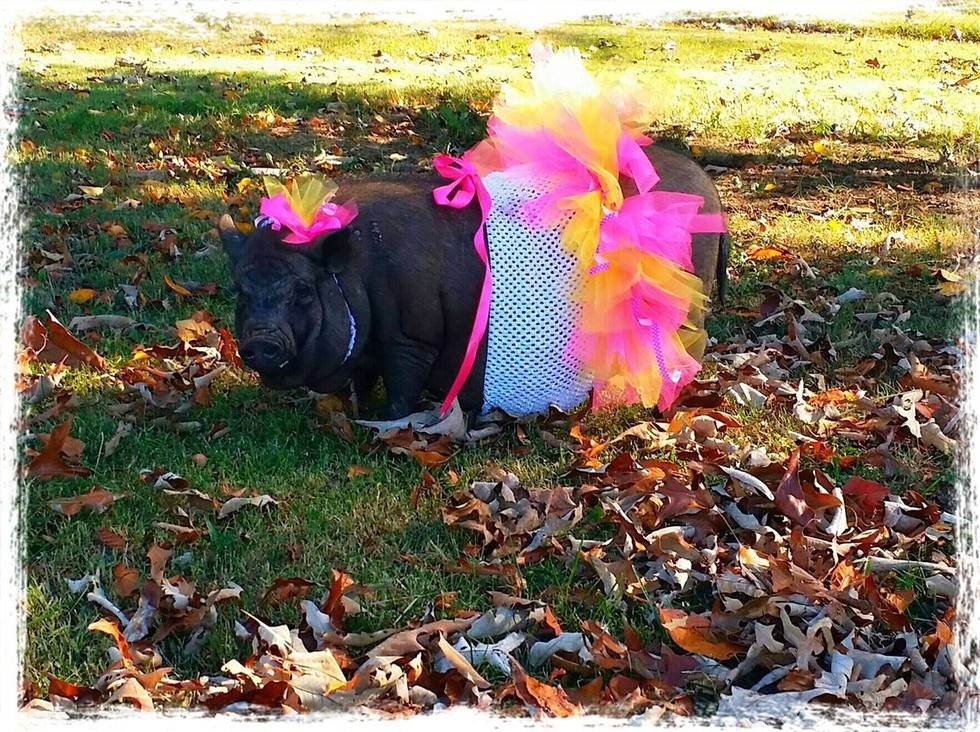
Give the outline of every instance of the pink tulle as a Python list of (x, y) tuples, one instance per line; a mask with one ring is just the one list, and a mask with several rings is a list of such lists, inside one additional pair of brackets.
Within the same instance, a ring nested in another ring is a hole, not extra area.
[[(497, 100), (486, 138), (462, 157), (482, 175), (505, 170), (510, 177), (548, 181), (547, 190), (520, 208), (527, 227), (560, 229), (563, 245), (575, 257), (583, 275), (583, 291), (574, 295), (582, 304), (582, 316), (564, 354), (585, 365), (594, 376), (596, 406), (638, 401), (666, 409), (701, 367), (685, 350), (692, 338), (704, 334), (689, 324), (704, 303), (700, 283), (692, 274), (692, 233), (725, 231), (722, 215), (699, 213), (704, 199), (695, 195), (653, 190), (660, 178), (643, 149), (652, 140), (639, 133), (640, 96), (615, 84), (604, 89), (589, 75), (574, 48), (554, 52), (538, 42), (531, 48), (535, 65), (530, 86), (510, 88)], [(638, 192), (625, 197), (619, 180), (631, 178)]]
[(298, 213), (294, 211), (285, 195), (280, 193), (268, 198), (262, 198), (260, 204), (260, 213), (273, 220), (273, 227), (277, 230), (281, 227), (289, 228), (289, 234), (283, 237), (284, 243), (297, 244), (309, 243), (319, 236), (342, 228), (351, 222), (357, 215), (356, 205), (352, 202), (344, 204), (324, 203), (317, 210), (311, 223), (307, 224)]

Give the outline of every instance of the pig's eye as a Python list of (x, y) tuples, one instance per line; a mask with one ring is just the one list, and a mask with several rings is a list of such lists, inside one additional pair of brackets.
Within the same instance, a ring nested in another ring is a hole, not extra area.
[(314, 291), (307, 283), (299, 283), (296, 287), (295, 292), (295, 296), (298, 303), (302, 305), (308, 305), (314, 300)]

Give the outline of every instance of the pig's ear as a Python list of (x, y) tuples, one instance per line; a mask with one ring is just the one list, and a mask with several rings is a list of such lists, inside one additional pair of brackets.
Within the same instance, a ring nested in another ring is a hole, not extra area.
[(247, 241), (247, 237), (238, 230), (229, 214), (223, 214), (218, 222), (219, 236), (226, 252), (233, 264), (239, 259), (243, 251)]
[(338, 274), (346, 268), (349, 258), (351, 247), (351, 228), (347, 226), (317, 239), (316, 244), (318, 258), (321, 265), (328, 272), (332, 274)]

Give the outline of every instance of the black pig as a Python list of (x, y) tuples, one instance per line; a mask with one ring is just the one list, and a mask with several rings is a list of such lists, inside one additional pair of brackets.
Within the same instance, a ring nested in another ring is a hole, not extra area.
[[(301, 246), (281, 242), (285, 232), (259, 226), (248, 237), (240, 233), (229, 216), (223, 216), (219, 225), (221, 238), (232, 264), (237, 292), (236, 330), (243, 362), (259, 373), (263, 384), (276, 390), (304, 386), (318, 392), (336, 392), (352, 381), (355, 394), (364, 399), (381, 376), (387, 391), (389, 417), (400, 418), (414, 410), (424, 389), (440, 399), (448, 392), (462, 361), (474, 320), (484, 272), (472, 241), (481, 216), (475, 201), (462, 211), (434, 204), (431, 190), (447, 182), (436, 175), (409, 178), (370, 178), (342, 181), (335, 201), (356, 201), (359, 213), (349, 226)], [(703, 213), (720, 212), (719, 196), (710, 178), (689, 158), (653, 145), (646, 150), (660, 177), (656, 189), (695, 194), (704, 198)], [(694, 234), (692, 261), (709, 297), (717, 279), (720, 297), (724, 297), (728, 234)], [(481, 408), (486, 349), (485, 337), (473, 369), (458, 398), (465, 411)]]

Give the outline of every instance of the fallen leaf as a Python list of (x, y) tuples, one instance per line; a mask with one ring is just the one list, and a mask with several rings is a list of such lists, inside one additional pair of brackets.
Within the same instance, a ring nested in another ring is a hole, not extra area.
[(468, 681), (481, 689), (488, 689), (491, 685), (473, 667), (471, 663), (464, 658), (462, 654), (446, 641), (444, 634), (440, 633), (437, 647), (444, 655), (449, 664), (454, 668)]
[(890, 495), (890, 489), (882, 484), (856, 476), (851, 476), (841, 489), (844, 496), (849, 496), (855, 498), (869, 519), (884, 510), (885, 498)]
[(89, 706), (100, 703), (103, 697), (102, 692), (94, 688), (76, 685), (59, 679), (47, 673), (49, 684), (49, 697), (59, 697), (70, 700), (81, 706)]
[(131, 327), (136, 323), (131, 317), (108, 314), (84, 316), (74, 317), (69, 323), (69, 330), (80, 332), (91, 329), (105, 327), (118, 330)]
[(88, 493), (69, 498), (55, 499), (48, 502), (49, 507), (66, 516), (72, 516), (78, 513), (83, 507), (98, 513), (103, 513), (115, 501), (129, 494), (116, 494), (109, 492), (98, 486), (92, 486)]
[(124, 550), (126, 546), (126, 539), (123, 535), (104, 526), (99, 528), (97, 534), (100, 541), (107, 547), (118, 550)]
[(814, 512), (807, 504), (800, 481), (799, 472), (800, 449), (796, 448), (787, 462), (784, 473), (774, 495), (774, 502), (777, 508), (788, 518), (795, 523), (805, 527), (815, 518)]
[(132, 655), (127, 641), (116, 622), (105, 618), (100, 619), (88, 625), (86, 629), (104, 633), (113, 638), (123, 658), (132, 661)]
[(125, 680), (110, 696), (107, 701), (112, 702), (126, 701), (134, 704), (140, 711), (147, 712), (152, 712), (155, 708), (151, 697), (144, 687), (134, 678), (130, 677)]
[(150, 563), (150, 576), (155, 582), (160, 583), (163, 581), (163, 574), (167, 563), (172, 555), (172, 551), (158, 544), (154, 544), (147, 553)]
[(960, 282), (943, 281), (936, 286), (936, 290), (945, 297), (955, 297), (963, 295), (969, 290), (969, 286), (966, 283)]
[(214, 330), (210, 323), (203, 320), (185, 319), (176, 322), (175, 327), (178, 339), (186, 343), (191, 343), (205, 336)]
[(749, 259), (763, 260), (774, 259), (792, 259), (794, 256), (785, 250), (775, 246), (770, 245), (750, 247), (745, 252)]
[(279, 503), (266, 494), (253, 497), (247, 497), (241, 496), (230, 499), (222, 505), (218, 515), (219, 519), (225, 518), (246, 505), (252, 505), (260, 508), (269, 505), (276, 505)]
[(721, 661), (727, 660), (735, 655), (747, 651), (743, 646), (731, 642), (711, 640), (710, 620), (702, 615), (691, 614), (679, 609), (659, 608), (661, 623), (674, 642), (684, 650)]
[(117, 597), (121, 598), (125, 598), (133, 594), (139, 589), (141, 583), (139, 571), (120, 562), (113, 569), (113, 589)]
[(570, 700), (563, 689), (541, 682), (527, 674), (519, 663), (510, 654), (511, 678), (518, 696), (525, 704), (536, 708), (556, 717), (568, 717), (582, 714), (582, 708)]
[(110, 439), (104, 445), (102, 454), (106, 457), (110, 456), (115, 452), (123, 438), (131, 434), (134, 426), (128, 422), (118, 422), (116, 431)]
[(196, 529), (190, 526), (186, 526), (164, 522), (153, 522), (153, 526), (168, 532), (174, 535), (173, 540), (175, 544), (181, 545), (193, 543), (200, 539), (203, 533), (202, 529)]
[(85, 363), (99, 371), (104, 371), (107, 367), (107, 362), (97, 353), (70, 333), (54, 316), (50, 311), (45, 311), (45, 320), (43, 324), (36, 316), (30, 316), (22, 326), (21, 335), (22, 342), (36, 353), (39, 361), (51, 363), (58, 363), (64, 361), (69, 367)]
[(61, 456), (67, 452), (69, 456), (78, 445), (71, 446), (69, 432), (73, 422), (74, 416), (70, 416), (67, 420), (54, 428), (51, 432), (41, 452), (36, 455), (26, 467), (26, 476), (43, 480), (47, 480), (55, 477), (68, 476), (89, 476), (94, 472), (85, 466), (67, 463)]
[(351, 479), (357, 476), (370, 474), (372, 471), (371, 467), (356, 464), (352, 464), (348, 469), (347, 474), (348, 478)]
[(475, 621), (472, 617), (466, 619), (440, 620), (425, 624), (417, 628), (404, 631), (395, 634), (386, 639), (369, 651), (367, 655), (371, 658), (391, 656), (404, 656), (426, 650), (419, 642), (420, 636), (426, 635), (431, 636), (465, 630)]
[(169, 274), (164, 274), (163, 277), (164, 282), (167, 286), (169, 288), (180, 296), (188, 297), (192, 295), (191, 291), (173, 281)]
[(433, 467), (441, 464), (447, 461), (450, 457), (436, 451), (428, 450), (412, 450), (411, 454), (419, 463), (426, 467)]
[(313, 583), (300, 577), (295, 577), (283, 578), (281, 577), (274, 580), (273, 585), (266, 591), (261, 600), (262, 603), (268, 603), (270, 607), (276, 608), (281, 602), (293, 598), (305, 598), (309, 591), (313, 587)]
[(73, 302), (81, 304), (86, 303), (98, 294), (98, 291), (90, 288), (81, 288), (73, 290), (69, 293), (69, 299)]

